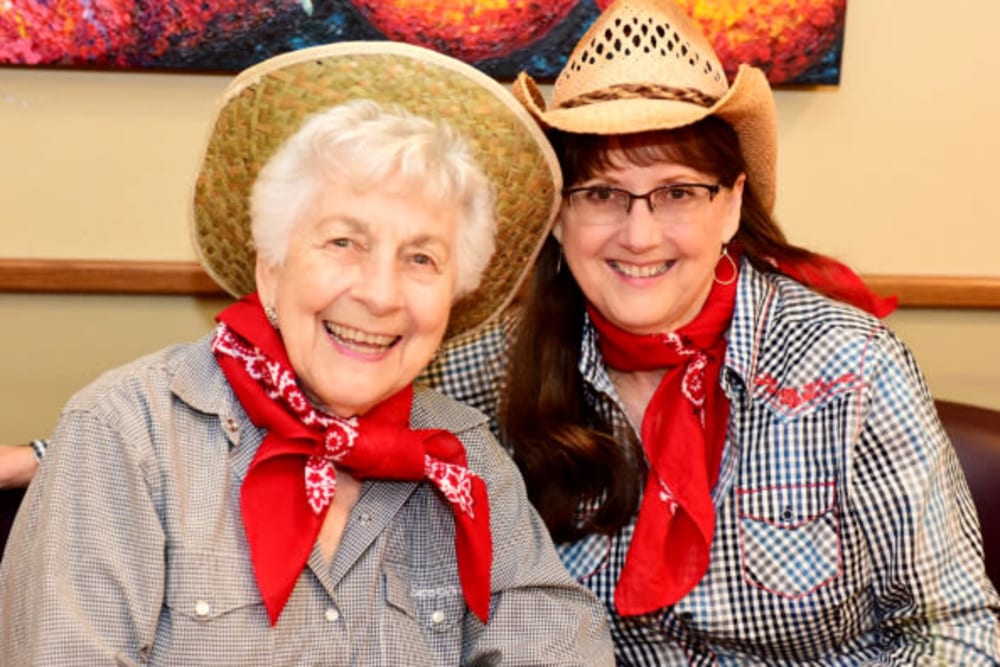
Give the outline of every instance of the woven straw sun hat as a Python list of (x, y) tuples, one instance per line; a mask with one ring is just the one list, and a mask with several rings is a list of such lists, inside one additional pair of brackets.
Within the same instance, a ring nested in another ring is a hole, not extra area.
[(773, 94), (762, 70), (741, 64), (733, 83), (729, 85), (721, 63), (695, 21), (670, 0), (620, 0), (605, 9), (576, 46), (553, 86), (551, 104), (549, 109), (533, 78), (522, 72), (514, 83), (514, 94), (543, 126), (573, 133), (600, 134), (623, 134), (682, 127), (713, 115), (728, 122), (738, 135), (750, 182), (768, 211), (773, 210), (776, 186), (777, 120)]
[(401, 107), (418, 116), (445, 121), (465, 137), (496, 191), (497, 245), (479, 287), (453, 306), (446, 337), (476, 329), (508, 305), (532, 266), (558, 210), (561, 174), (555, 155), (536, 122), (504, 87), (468, 64), (423, 48), (394, 42), (345, 42), (290, 52), (259, 63), (237, 75), (222, 94), (194, 189), (192, 235), (196, 254), (207, 273), (230, 294), (238, 298), (255, 290), (255, 253), (252, 242), (249, 203), (253, 183), (264, 164), (312, 113), (359, 97)]

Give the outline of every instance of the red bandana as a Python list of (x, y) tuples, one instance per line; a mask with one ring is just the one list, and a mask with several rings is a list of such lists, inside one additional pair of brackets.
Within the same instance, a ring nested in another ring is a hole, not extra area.
[(707, 570), (715, 518), (710, 492), (717, 478), (727, 427), (729, 403), (717, 381), (726, 350), (725, 334), (730, 324), (735, 302), (736, 280), (727, 285), (715, 283), (702, 310), (695, 319), (671, 334), (633, 335), (614, 326), (588, 305), (588, 312), (598, 332), (600, 350), (608, 366), (623, 371), (666, 370), (645, 411), (640, 434), (650, 468), (633, 536), (615, 592), (616, 609), (623, 615), (645, 614), (677, 602), (697, 584)]
[(250, 295), (219, 313), (213, 347), (218, 363), (252, 422), (268, 431), (248, 470), (241, 492), (241, 509), (257, 583), (273, 626), (276, 622), (307, 561), (336, 490), (336, 465), (361, 479), (428, 480), (441, 492), (454, 511), (456, 530), (455, 542), (459, 574), (468, 607), (484, 622), (488, 621), (492, 551), (487, 491), (483, 480), (468, 470), (464, 446), (450, 431), (431, 429), (414, 430), (408, 426), (414, 389), (410, 385), (363, 416), (344, 419), (314, 409), (299, 387), (278, 332), (269, 324), (256, 294)]
[(770, 260), (779, 271), (805, 285), (818, 289), (831, 297), (858, 307), (879, 318), (885, 318), (895, 310), (898, 304), (897, 296), (881, 297), (871, 291), (859, 276), (848, 266), (830, 257), (816, 254), (810, 262)]

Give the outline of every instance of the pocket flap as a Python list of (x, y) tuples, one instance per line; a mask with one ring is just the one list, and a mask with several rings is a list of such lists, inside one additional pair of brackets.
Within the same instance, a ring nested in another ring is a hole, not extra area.
[(199, 620), (210, 620), (239, 608), (262, 603), (249, 558), (243, 558), (238, 556), (185, 549), (168, 550), (168, 562), (165, 598), (168, 606), (177, 613)]
[(786, 485), (756, 489), (738, 489), (740, 517), (760, 521), (778, 526), (793, 528), (812, 521), (832, 508), (835, 500), (835, 484), (831, 481), (814, 483)]

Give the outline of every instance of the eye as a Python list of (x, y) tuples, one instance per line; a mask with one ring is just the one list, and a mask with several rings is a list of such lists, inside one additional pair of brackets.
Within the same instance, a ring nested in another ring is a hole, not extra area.
[(618, 198), (618, 192), (616, 189), (606, 186), (594, 186), (583, 191), (589, 201), (603, 202), (612, 201)]
[(418, 252), (412, 254), (409, 259), (410, 262), (421, 267), (426, 267), (432, 269), (437, 269), (438, 264), (435, 258), (429, 254)]
[(683, 185), (673, 185), (666, 188), (666, 196), (671, 199), (677, 200), (694, 199), (697, 195), (697, 188)]
[(350, 239), (343, 237), (338, 238), (329, 239), (328, 244), (340, 248), (349, 248), (352, 243)]

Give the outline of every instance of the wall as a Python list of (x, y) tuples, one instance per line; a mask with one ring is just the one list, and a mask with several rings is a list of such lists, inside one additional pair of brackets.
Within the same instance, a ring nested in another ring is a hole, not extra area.
[[(957, 0), (943, 7), (925, 0), (849, 0), (842, 85), (819, 89), (778, 91), (781, 152), (777, 214), (793, 240), (846, 259), (862, 272), (999, 276), (1000, 221), (994, 205), (1000, 137), (994, 122), (1000, 115), (1000, 59), (993, 48), (1000, 4)], [(0, 251), (1, 257), (190, 260), (187, 201), (216, 98), (228, 80), (223, 76), (11, 69), (0, 69)], [(104, 369), (174, 341), (192, 339), (212, 327), (212, 314), (225, 302), (176, 297), (96, 296), (0, 294), (0, 443), (47, 434), (67, 396)], [(1000, 311), (903, 310), (889, 318), (891, 324), (914, 351), (936, 395), (1000, 408), (1000, 358), (994, 345), (1000, 331)]]

